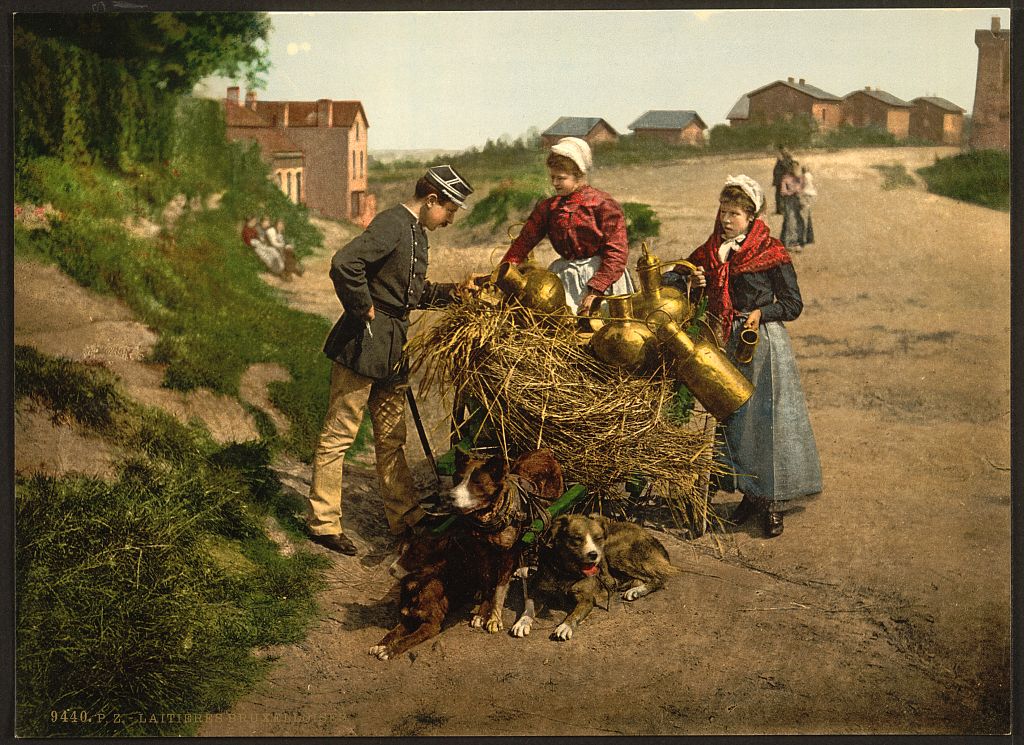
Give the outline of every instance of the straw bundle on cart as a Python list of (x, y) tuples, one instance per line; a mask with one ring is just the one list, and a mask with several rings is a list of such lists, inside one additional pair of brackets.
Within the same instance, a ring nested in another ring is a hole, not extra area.
[(660, 369), (646, 377), (636, 377), (600, 362), (589, 353), (573, 326), (532, 323), (529, 312), (485, 298), (469, 297), (446, 308), (430, 327), (411, 339), (409, 350), (414, 367), (424, 369), (422, 388), (482, 402), (486, 424), (507, 456), (540, 447), (549, 447), (562, 465), (567, 481), (584, 483), (592, 496), (592, 505), (603, 512), (628, 514), (630, 505), (622, 486), (627, 479), (641, 474), (651, 485), (649, 493), (663, 497), (675, 518), (704, 517), (708, 475), (718, 467), (713, 462), (714, 419), (699, 409), (680, 419), (676, 402), (677, 385)]

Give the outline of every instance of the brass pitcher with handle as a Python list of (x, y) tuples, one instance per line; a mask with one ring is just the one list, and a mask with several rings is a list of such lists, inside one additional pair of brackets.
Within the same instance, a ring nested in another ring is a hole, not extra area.
[(657, 364), (658, 356), (655, 334), (645, 322), (634, 318), (632, 306), (632, 295), (598, 296), (595, 305), (604, 301), (607, 305), (608, 317), (590, 340), (591, 349), (596, 357), (607, 364), (618, 367), (630, 372), (640, 372), (651, 369)]
[(566, 304), (565, 289), (560, 279), (552, 272), (539, 268), (535, 268), (527, 273), (520, 272), (516, 266), (509, 262), (504, 262), (498, 267), (495, 277), (495, 284), (505, 295), (518, 301), (522, 306), (543, 316), (547, 316), (550, 321), (559, 323), (572, 321), (572, 317)]
[[(633, 311), (637, 318), (646, 318), (655, 311), (661, 310), (677, 323), (683, 325), (692, 317), (692, 308), (687, 296), (676, 288), (662, 286), (662, 275), (661, 268), (665, 265), (649, 252), (647, 242), (642, 242), (642, 255), (637, 259), (636, 269), (641, 289), (633, 295)], [(697, 268), (691, 263), (684, 260), (677, 260), (672, 264), (683, 264), (695, 273)]]
[(754, 390), (753, 385), (729, 360), (719, 346), (713, 330), (708, 327), (715, 342), (702, 337), (695, 342), (673, 319), (657, 325), (656, 335), (671, 357), (676, 360), (673, 371), (678, 380), (684, 383), (706, 410), (720, 421), (726, 419), (750, 398)]

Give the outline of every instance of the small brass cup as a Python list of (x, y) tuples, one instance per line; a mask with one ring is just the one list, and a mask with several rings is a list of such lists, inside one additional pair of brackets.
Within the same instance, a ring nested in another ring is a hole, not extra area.
[(735, 358), (738, 363), (743, 364), (748, 364), (752, 361), (759, 339), (759, 332), (755, 329), (743, 328), (740, 333), (735, 352)]

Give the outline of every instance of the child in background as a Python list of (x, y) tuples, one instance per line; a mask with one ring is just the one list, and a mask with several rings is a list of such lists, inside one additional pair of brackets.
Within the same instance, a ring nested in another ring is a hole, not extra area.
[(809, 166), (805, 163), (802, 167), (801, 180), (800, 205), (804, 220), (804, 228), (803, 245), (806, 246), (814, 243), (814, 234), (811, 213), (811, 208), (818, 195)]
[(266, 229), (267, 242), (281, 253), (285, 268), (283, 277), (289, 279), (292, 273), (300, 276), (304, 273), (304, 269), (298, 261), (295, 252), (294, 246), (286, 241), (284, 234), (285, 223), (282, 219), (278, 219), (275, 224)]
[(689, 261), (698, 267), (695, 280), (708, 297), (708, 314), (718, 320), (727, 352), (735, 363), (735, 346), (742, 328), (757, 329), (760, 338), (751, 363), (736, 366), (755, 386), (754, 395), (722, 424), (722, 448), (717, 457), (735, 477), (720, 478), (719, 489), (742, 492), (744, 498), (729, 519), (737, 526), (760, 513), (767, 538), (783, 533), (783, 508), (789, 499), (821, 492), (820, 462), (793, 353), (784, 323), (800, 316), (803, 305), (792, 259), (780, 241), (770, 236), (768, 227), (759, 217), (765, 206), (765, 197), (758, 183), (744, 175), (728, 178), (721, 193), (713, 231), (705, 243), (689, 256)]

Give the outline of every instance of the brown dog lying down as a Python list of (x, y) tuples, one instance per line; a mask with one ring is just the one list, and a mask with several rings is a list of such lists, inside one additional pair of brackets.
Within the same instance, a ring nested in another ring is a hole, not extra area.
[(494, 633), (502, 628), (501, 613), (511, 575), (517, 566), (523, 546), (520, 539), (531, 518), (521, 503), (526, 498), (511, 490), (514, 480), (522, 479), (530, 492), (540, 490), (543, 494), (527, 497), (539, 504), (549, 504), (562, 494), (564, 487), (561, 469), (549, 451), (535, 451), (523, 455), (510, 467), (500, 455), (485, 460), (461, 452), (457, 454), (455, 486), (450, 495), (453, 509), (460, 517), (459, 525), (439, 537), (425, 536), (414, 538), (401, 562), (412, 570), (400, 580), (400, 622), (368, 651), (381, 659), (393, 659), (412, 647), (437, 635), (449, 611), (473, 598), (484, 598), (475, 610), (471, 624)]
[(471, 621), (472, 627), (485, 627), (488, 632), (495, 633), (503, 628), (501, 615), (512, 574), (518, 567), (524, 545), (520, 540), (534, 518), (562, 495), (564, 488), (563, 472), (550, 450), (542, 449), (525, 453), (516, 459), (510, 467), (500, 454), (487, 459), (456, 451), (454, 485), (449, 494), (450, 506), (465, 527), (469, 537), (477, 543), (481, 557), (482, 601)]
[(663, 545), (648, 532), (634, 523), (617, 521), (598, 515), (563, 515), (553, 522), (547, 539), (540, 549), (537, 572), (529, 581), (531, 597), (527, 598), (524, 612), (511, 630), (512, 636), (521, 637), (529, 634), (537, 611), (532, 596), (572, 597), (576, 605), (550, 636), (555, 640), (568, 640), (600, 599), (607, 598), (612, 590), (620, 588), (624, 600), (632, 601), (663, 587), (665, 578), (680, 571), (670, 564), (668, 554)]
[(474, 596), (480, 588), (479, 555), (475, 542), (468, 541), (464, 535), (449, 533), (439, 537), (425, 536), (414, 539), (407, 551), (406, 562), (416, 568), (400, 580), (400, 622), (383, 637), (378, 644), (370, 648), (369, 653), (383, 660), (395, 658), (414, 646), (439, 634), (443, 623), (451, 607), (457, 607)]

